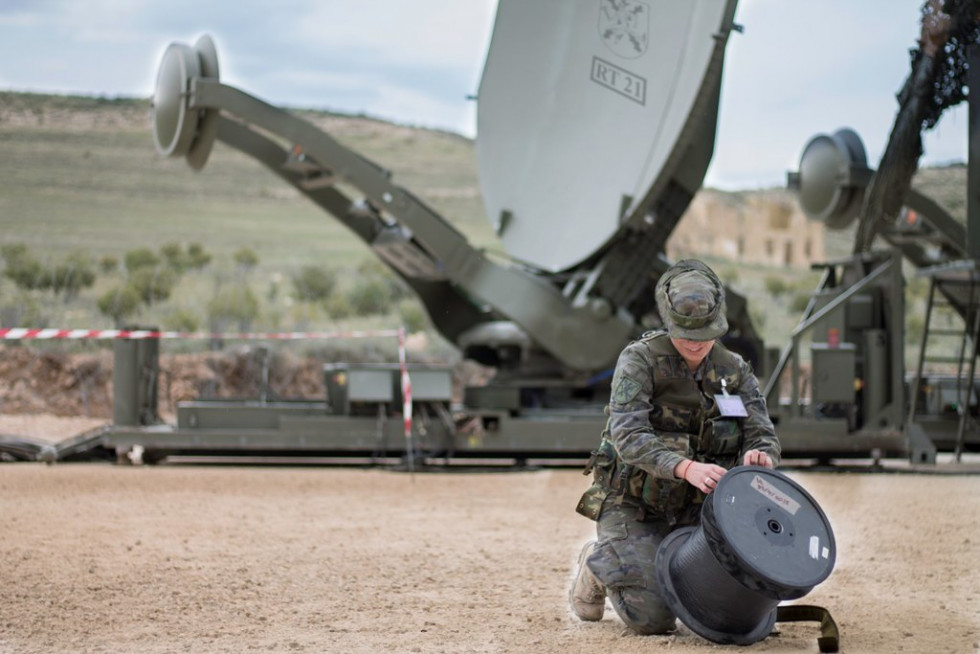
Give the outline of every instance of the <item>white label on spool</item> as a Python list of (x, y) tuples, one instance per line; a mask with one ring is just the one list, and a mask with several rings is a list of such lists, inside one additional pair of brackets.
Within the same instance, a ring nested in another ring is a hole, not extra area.
[(810, 537), (809, 546), (809, 554), (811, 558), (815, 559), (815, 560), (819, 558), (820, 547), (819, 546), (819, 537), (815, 535)]
[(829, 548), (827, 547), (823, 547), (822, 552), (822, 558), (827, 559), (829, 556)]
[(791, 498), (781, 492), (767, 483), (761, 476), (757, 475), (752, 480), (752, 487), (767, 497), (782, 508), (794, 516), (800, 508), (800, 504)]

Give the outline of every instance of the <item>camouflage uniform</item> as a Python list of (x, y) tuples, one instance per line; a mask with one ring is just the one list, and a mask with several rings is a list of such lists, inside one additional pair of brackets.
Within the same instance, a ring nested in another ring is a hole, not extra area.
[[(595, 480), (578, 503), (577, 512), (597, 521), (598, 543), (585, 564), (604, 586), (616, 612), (636, 633), (663, 633), (674, 628), (675, 617), (661, 597), (653, 564), (660, 541), (675, 528), (696, 523), (705, 494), (685, 481), (674, 477), (674, 468), (685, 459), (732, 468), (748, 450), (762, 450), (777, 464), (780, 449), (757, 379), (746, 361), (717, 342), (694, 373), (674, 346), (667, 332), (652, 332), (629, 344), (619, 356), (613, 380), (606, 427), (588, 468)], [(724, 388), (730, 394), (740, 396), (749, 416), (742, 418), (722, 417), (714, 399)], [(723, 318), (710, 332), (681, 332), (680, 338), (728, 330)], [(670, 328), (678, 326), (669, 319), (669, 308), (661, 312)], [(717, 306), (723, 310), (723, 294)]]

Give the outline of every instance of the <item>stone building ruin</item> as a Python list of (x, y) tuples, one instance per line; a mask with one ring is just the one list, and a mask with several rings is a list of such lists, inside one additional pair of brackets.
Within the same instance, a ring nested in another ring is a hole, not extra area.
[(673, 260), (688, 257), (716, 257), (736, 262), (802, 269), (825, 259), (824, 226), (820, 223), (809, 220), (798, 206), (798, 201), (788, 191), (774, 190), (729, 193), (704, 188), (694, 199), (667, 242), (667, 256)]

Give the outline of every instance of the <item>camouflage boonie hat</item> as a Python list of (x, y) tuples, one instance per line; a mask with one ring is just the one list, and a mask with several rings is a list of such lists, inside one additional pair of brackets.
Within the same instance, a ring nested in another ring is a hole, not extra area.
[(656, 288), (657, 306), (665, 327), (671, 337), (697, 341), (715, 340), (728, 331), (724, 288), (715, 273), (705, 264), (696, 260), (680, 260), (661, 276)]

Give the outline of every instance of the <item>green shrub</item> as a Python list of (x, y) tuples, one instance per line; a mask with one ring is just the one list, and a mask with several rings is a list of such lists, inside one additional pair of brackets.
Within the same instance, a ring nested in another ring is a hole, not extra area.
[(354, 314), (358, 316), (365, 316), (379, 314), (387, 312), (391, 305), (391, 296), (390, 287), (384, 279), (374, 278), (375, 279), (365, 278), (359, 280), (346, 296)]
[(334, 320), (342, 320), (350, 317), (354, 312), (347, 296), (339, 294), (335, 294), (328, 297), (324, 304), (324, 308), (328, 316)]
[(162, 246), (160, 250), (166, 265), (180, 275), (190, 270), (200, 270), (211, 262), (211, 255), (206, 253), (200, 244), (191, 244), (185, 251), (179, 243), (171, 242)]
[(183, 332), (195, 332), (199, 329), (200, 323), (198, 317), (191, 311), (184, 309), (178, 309), (165, 316), (162, 323), (165, 330)]
[(131, 273), (139, 269), (148, 268), (152, 269), (158, 267), (161, 263), (161, 258), (148, 248), (138, 248), (124, 253), (124, 263), (127, 270)]
[(131, 273), (128, 284), (136, 291), (142, 302), (148, 305), (167, 300), (177, 282), (177, 274), (169, 268), (158, 268), (140, 267)]
[(246, 286), (239, 285), (222, 289), (208, 304), (208, 319), (213, 331), (224, 331), (230, 325), (236, 325), (240, 331), (248, 331), (259, 314), (259, 303), (251, 289)]
[(94, 264), (90, 256), (80, 251), (74, 251), (68, 254), (64, 262), (48, 267), (44, 265), (22, 244), (11, 244), (0, 248), (0, 254), (5, 260), (4, 276), (11, 280), (21, 290), (49, 290), (56, 294), (63, 294), (67, 300), (75, 297), (81, 289), (92, 287), (96, 278)]
[(200, 270), (207, 266), (212, 261), (212, 256), (204, 250), (203, 246), (198, 243), (193, 243), (188, 246), (187, 253), (190, 267), (196, 270)]
[(404, 281), (386, 265), (377, 259), (365, 259), (359, 264), (357, 271), (360, 278), (368, 280), (375, 280), (383, 282), (386, 286), (389, 299), (393, 301), (397, 301), (406, 297), (411, 297), (414, 295)]
[(247, 272), (255, 268), (259, 262), (259, 258), (255, 251), (250, 248), (242, 248), (235, 252), (233, 256), (233, 259), (237, 267), (242, 270)]
[(302, 267), (298, 272), (293, 274), (292, 279), (297, 298), (304, 301), (318, 302), (327, 300), (333, 293), (336, 286), (336, 274), (331, 270), (321, 266), (308, 265)]
[(110, 255), (105, 255), (99, 259), (99, 268), (102, 273), (107, 274), (111, 273), (117, 270), (119, 265), (119, 260), (117, 257)]
[(50, 284), (50, 275), (38, 260), (27, 254), (6, 259), (6, 265), (4, 271), (4, 276), (11, 280), (19, 289), (28, 290), (46, 289)]
[(97, 301), (97, 306), (100, 313), (111, 318), (117, 326), (121, 324), (128, 318), (136, 314), (139, 310), (142, 300), (138, 292), (133, 286), (127, 284), (108, 290)]
[(79, 252), (72, 252), (64, 263), (56, 265), (54, 269), (50, 271), (50, 288), (55, 294), (63, 293), (66, 299), (75, 298), (82, 289), (93, 287), (96, 277), (94, 262), (89, 255)]
[(167, 266), (178, 274), (183, 274), (190, 266), (190, 262), (182, 247), (179, 243), (171, 242), (161, 246), (160, 251)]

